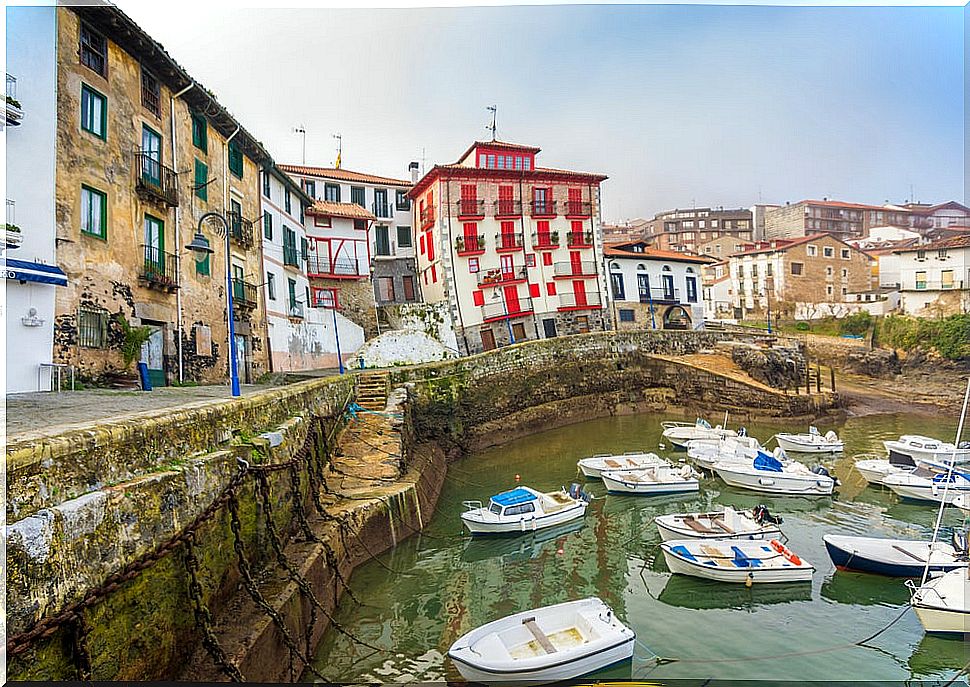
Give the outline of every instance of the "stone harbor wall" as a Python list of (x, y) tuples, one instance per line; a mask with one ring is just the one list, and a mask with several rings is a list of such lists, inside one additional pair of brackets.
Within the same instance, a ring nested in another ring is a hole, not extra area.
[(379, 368), (426, 363), (456, 357), (456, 353), (446, 347), (438, 340), (430, 337), (422, 331), (410, 330), (392, 330), (372, 339), (364, 344), (358, 352), (356, 367), (371, 368)]

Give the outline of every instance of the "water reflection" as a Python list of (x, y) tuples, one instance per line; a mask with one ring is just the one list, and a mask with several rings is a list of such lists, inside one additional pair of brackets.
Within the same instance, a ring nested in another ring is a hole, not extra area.
[(789, 603), (795, 601), (810, 601), (812, 597), (811, 584), (759, 584), (748, 588), (743, 585), (733, 585), (679, 575), (672, 575), (658, 596), (658, 600), (668, 605), (694, 609), (735, 609), (753, 612), (761, 605), (770, 604)]

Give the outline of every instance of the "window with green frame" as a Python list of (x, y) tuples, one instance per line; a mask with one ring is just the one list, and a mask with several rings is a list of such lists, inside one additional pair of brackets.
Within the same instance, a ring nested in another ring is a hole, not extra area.
[(107, 101), (106, 97), (92, 88), (82, 83), (81, 88), (81, 128), (86, 131), (102, 139), (106, 139), (107, 115)]
[(273, 236), (273, 217), (269, 211), (264, 211), (263, 221), (264, 233), (264, 237), (268, 240), (272, 240)]
[(82, 185), (81, 192), (81, 233), (105, 240), (107, 239), (107, 198), (106, 194), (90, 187)]
[(289, 189), (285, 189), (285, 210), (287, 214), (292, 214), (291, 205), (291, 195)]
[(194, 180), (195, 194), (198, 198), (207, 201), (208, 168), (205, 163), (195, 158)]
[(230, 143), (228, 151), (228, 165), (230, 170), (237, 178), (242, 179), (243, 177), (243, 156), (241, 151), (234, 143)]
[(211, 254), (205, 252), (204, 255), (201, 259), (197, 258), (195, 264), (196, 274), (202, 276), (211, 276)]
[(193, 145), (202, 151), (207, 152), (207, 122), (204, 116), (200, 114), (191, 113), (192, 125), (192, 133)]

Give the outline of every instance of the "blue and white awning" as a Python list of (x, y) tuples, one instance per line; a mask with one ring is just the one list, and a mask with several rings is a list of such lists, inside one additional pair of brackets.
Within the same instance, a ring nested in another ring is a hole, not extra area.
[(5, 262), (4, 271), (7, 279), (50, 284), (61, 286), (67, 286), (67, 276), (58, 266), (7, 258)]

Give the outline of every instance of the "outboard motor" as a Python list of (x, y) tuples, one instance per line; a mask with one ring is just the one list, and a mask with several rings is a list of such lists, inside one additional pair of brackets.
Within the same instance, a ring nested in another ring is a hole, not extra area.
[(818, 475), (829, 477), (831, 477), (830, 473), (826, 468), (821, 465), (817, 465), (810, 469), (812, 473)]
[(838, 441), (838, 436), (833, 430), (829, 430), (824, 436), (827, 441), (832, 442)]
[(962, 449), (970, 449), (970, 441), (962, 441), (958, 444), (957, 448)]
[(738, 431), (738, 437), (742, 438), (747, 436), (746, 428), (744, 427), (740, 427)]
[(583, 490), (580, 484), (576, 483), (572, 483), (568, 491), (569, 496), (574, 499), (586, 501), (587, 503), (591, 501), (591, 495)]
[(954, 530), (951, 540), (951, 543), (958, 556), (964, 559), (968, 558), (970, 555), (970, 551), (968, 551), (968, 540), (967, 533), (958, 530)]
[(758, 524), (765, 524), (765, 523), (778, 525), (782, 524), (783, 520), (780, 516), (775, 516), (771, 514), (766, 506), (762, 504), (760, 504), (753, 509), (753, 514), (754, 518)]

